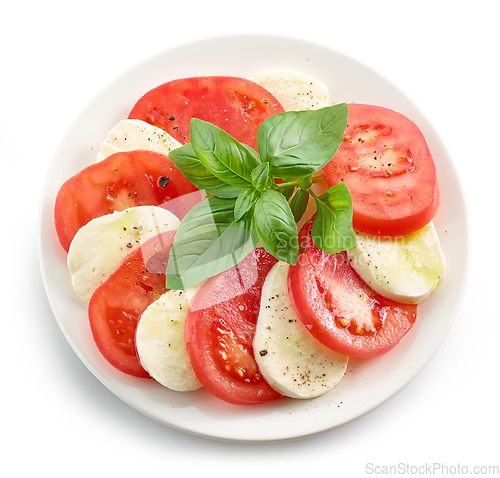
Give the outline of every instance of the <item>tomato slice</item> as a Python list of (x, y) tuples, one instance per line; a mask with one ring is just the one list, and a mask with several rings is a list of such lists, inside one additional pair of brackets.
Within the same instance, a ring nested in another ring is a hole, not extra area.
[(197, 293), (186, 318), (185, 332), (188, 354), (195, 373), (204, 387), (215, 396), (227, 402), (235, 404), (256, 404), (278, 399), (280, 395), (271, 388), (260, 373), (254, 358), (252, 345), (260, 306), (261, 291), (265, 278), (277, 260), (261, 248), (253, 250), (241, 263), (207, 281)]
[(172, 211), (180, 220), (202, 197), (201, 192), (185, 179), (168, 157), (159, 153), (143, 150), (115, 153), (104, 160), (89, 166), (65, 182), (59, 191), (55, 201), (54, 217), (57, 234), (62, 247), (67, 252), (74, 236), (78, 230), (92, 219), (117, 211), (121, 211), (131, 207), (144, 205), (161, 206)]
[(389, 109), (376, 106), (357, 104), (349, 104), (348, 125), (345, 132), (344, 140), (332, 161), (325, 166), (323, 171), (329, 187), (342, 181), (348, 186), (353, 200), (353, 225), (355, 229), (373, 235), (405, 235), (415, 232), (425, 226), (433, 217), (438, 209), (439, 201), (438, 185), (434, 161), (423, 135), (416, 125), (406, 117)]
[(365, 284), (351, 266), (345, 253), (331, 254), (321, 251), (313, 244), (310, 233), (312, 228), (313, 220), (309, 220), (299, 232), (299, 241), (303, 251), (296, 266), (291, 266), (289, 270), (288, 283), (289, 292), (295, 311), (312, 335), (325, 345), (338, 353), (354, 357), (370, 357), (382, 354), (392, 349), (410, 329), (416, 320), (417, 306), (413, 304), (401, 304), (382, 297)]
[(166, 266), (175, 231), (169, 231), (160, 234), (148, 240), (136, 251), (128, 256), (116, 271), (95, 291), (90, 300), (88, 310), (90, 325), (94, 340), (100, 352), (109, 363), (122, 372), (140, 378), (151, 378), (140, 364), (135, 347), (135, 334), (140, 317), (149, 305), (166, 292), (165, 283), (165, 274)]
[(165, 130), (182, 144), (189, 142), (189, 123), (192, 118), (198, 118), (216, 125), (241, 142), (257, 149), (256, 133), (259, 126), (269, 116), (284, 111), (283, 107), (266, 89), (247, 79), (224, 76), (206, 76), (179, 79), (168, 82), (149, 91), (136, 103), (129, 115), (129, 119), (140, 119)]

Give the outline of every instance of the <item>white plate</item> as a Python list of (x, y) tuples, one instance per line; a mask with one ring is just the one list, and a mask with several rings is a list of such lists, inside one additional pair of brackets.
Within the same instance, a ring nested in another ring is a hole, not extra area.
[[(195, 434), (224, 440), (245, 441), (267, 441), (293, 439), (318, 433), (347, 423), (375, 409), (396, 394), (414, 378), (436, 352), (451, 326), (460, 304), (467, 281), (469, 264), (469, 234), (463, 194), (451, 159), (436, 133), (417, 107), (393, 85), (369, 68), (328, 48), (297, 39), (269, 36), (244, 35), (212, 38), (176, 47), (159, 54), (130, 69), (110, 84), (93, 99), (68, 130), (53, 160), (47, 176), (40, 212), (40, 255), (42, 275), (50, 305), (65, 336), (77, 355), (95, 376), (116, 395), (134, 408), (166, 425)], [(171, 79), (204, 75), (234, 75), (248, 78), (260, 69), (282, 67), (300, 71), (318, 79), (329, 87), (331, 103), (354, 102), (376, 104), (396, 110), (411, 118), (423, 131), (434, 157), (438, 171), (442, 200), (435, 222), (447, 261), (447, 270), (437, 290), (419, 306), (419, 316), (416, 324), (400, 345), (388, 354), (369, 360), (351, 360), (346, 375), (337, 387), (322, 397), (305, 401), (286, 399), (258, 406), (234, 406), (213, 398), (204, 390), (188, 393), (171, 392), (152, 381), (129, 377), (115, 370), (102, 358), (92, 340), (86, 314), (86, 305), (79, 300), (72, 289), (65, 261), (66, 255), (59, 245), (53, 222), (53, 207), (57, 192), (64, 181), (94, 161), (99, 145), (111, 127), (127, 116), (134, 103), (148, 90)]]

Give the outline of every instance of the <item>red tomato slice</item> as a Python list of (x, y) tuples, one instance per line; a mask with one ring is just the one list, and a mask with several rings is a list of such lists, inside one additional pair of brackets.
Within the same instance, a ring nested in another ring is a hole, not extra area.
[(254, 358), (252, 345), (260, 306), (261, 291), (265, 278), (272, 267), (278, 261), (260, 247), (251, 253), (236, 266), (207, 281), (197, 293), (186, 318), (185, 332), (188, 354), (195, 373), (204, 387), (215, 396), (227, 402), (235, 404), (256, 404), (278, 399), (280, 395), (270, 387), (260, 373)]
[(104, 160), (87, 167), (64, 183), (58, 193), (55, 204), (54, 215), (56, 230), (62, 247), (67, 252), (74, 236), (80, 228), (94, 218), (131, 207), (144, 205), (161, 206), (172, 211), (180, 220), (193, 205), (202, 200), (201, 192), (186, 180), (167, 156), (152, 151), (138, 150), (134, 151), (115, 153)]
[(263, 88), (250, 80), (236, 77), (216, 76), (207, 77), (193, 77), (174, 80), (161, 85), (147, 92), (135, 105), (129, 115), (129, 119), (140, 119), (165, 130), (182, 144), (189, 142), (189, 123), (192, 118), (198, 118), (216, 125), (241, 142), (257, 149), (256, 135), (258, 127), (268, 116), (285, 111), (273, 95)]
[(135, 335), (138, 322), (142, 314), (148, 306), (166, 292), (165, 283), (165, 274), (166, 266), (175, 231), (168, 231), (150, 239), (136, 251), (128, 256), (118, 269), (94, 292), (89, 303), (88, 311), (91, 330), (96, 344), (101, 353), (108, 362), (122, 372), (140, 378), (150, 378), (149, 374), (141, 366), (136, 352), (135, 341)]
[(416, 125), (403, 115), (382, 107), (350, 103), (348, 121), (343, 142), (332, 161), (323, 169), (327, 184), (331, 186), (342, 181), (348, 186), (353, 200), (353, 225), (355, 229), (373, 235), (406, 235), (419, 230), (431, 220), (437, 211), (439, 203), (439, 196), (435, 165), (430, 151), (422, 134)]
[(299, 241), (303, 249), (296, 266), (291, 266), (289, 270), (288, 283), (289, 292), (295, 311), (313, 336), (325, 345), (338, 353), (354, 357), (370, 357), (382, 354), (392, 349), (411, 328), (416, 319), (417, 306), (397, 303), (380, 296), (365, 284), (351, 266), (345, 252), (334, 254), (325, 253), (314, 246), (310, 234), (314, 220), (310, 220), (304, 225), (299, 234)]

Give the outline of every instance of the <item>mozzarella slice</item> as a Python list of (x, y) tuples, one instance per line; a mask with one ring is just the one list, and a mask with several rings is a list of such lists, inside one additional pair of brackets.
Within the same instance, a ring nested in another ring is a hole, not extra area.
[(138, 206), (93, 219), (79, 230), (74, 237), (71, 243), (67, 258), (67, 263), (71, 276), (72, 284), (75, 290), (81, 298), (88, 302), (93, 293), (119, 266), (128, 255), (139, 248), (141, 244), (157, 234), (178, 228), (179, 221), (175, 215), (165, 209), (154, 206)]
[(278, 68), (273, 68), (259, 71), (253, 76), (252, 81), (267, 89), (270, 93), (274, 95), (286, 111), (312, 110), (328, 106), (328, 88), (321, 82), (309, 76), (293, 70)]
[(186, 348), (184, 333), (185, 320), (189, 304), (200, 286), (194, 286), (185, 290), (169, 290), (147, 308), (140, 318), (136, 333), (136, 345), (141, 364), (146, 371), (157, 381), (164, 386), (175, 391), (192, 391), (201, 387), (190, 363)]
[(105, 141), (101, 143), (97, 158), (98, 162), (119, 151), (145, 150), (149, 150), (161, 153), (167, 155), (173, 150), (181, 146), (181, 144), (165, 131), (142, 120), (128, 119), (121, 121), (109, 131)]
[(270, 386), (283, 395), (294, 398), (307, 399), (319, 396), (327, 392), (336, 385), (345, 373), (349, 357), (337, 353), (328, 348), (315, 339), (307, 330), (294, 311), (288, 292), (287, 281), (289, 265), (279, 261), (271, 270), (266, 278), (262, 291), (261, 304), (253, 345), (255, 358), (260, 371)]
[(417, 303), (426, 298), (437, 286), (445, 270), (445, 260), (436, 230), (432, 222), (410, 236), (385, 237), (371, 236), (360, 233), (356, 235), (357, 243), (355, 248), (347, 252), (350, 263), (365, 283), (382, 296), (395, 301), (405, 303)]

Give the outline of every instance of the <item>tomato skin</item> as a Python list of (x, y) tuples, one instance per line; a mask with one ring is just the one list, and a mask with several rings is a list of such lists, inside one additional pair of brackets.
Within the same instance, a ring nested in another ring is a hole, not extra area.
[(176, 231), (167, 231), (150, 239), (136, 251), (128, 256), (118, 269), (95, 291), (90, 300), (88, 308), (88, 313), (91, 330), (94, 340), (100, 352), (109, 363), (122, 372), (140, 378), (150, 378), (149, 374), (141, 366), (135, 349), (135, 333), (139, 319), (148, 306), (166, 292), (165, 283), (165, 273), (168, 256)]
[[(331, 254), (321, 251), (313, 244), (310, 233), (314, 220), (310, 220), (304, 225), (299, 234), (299, 242), (303, 249), (297, 265), (289, 268), (288, 285), (290, 295), (295, 311), (312, 335), (325, 345), (338, 353), (353, 357), (373, 357), (387, 352), (399, 343), (402, 338), (410, 329), (416, 320), (417, 308), (416, 304), (401, 304), (382, 297), (366, 285), (350, 265), (346, 252)], [(368, 324), (372, 330), (367, 329), (363, 324)], [(361, 334), (357, 331), (361, 326)]]
[(261, 247), (251, 252), (240, 264), (214, 277), (205, 283), (197, 293), (186, 318), (185, 335), (188, 354), (195, 373), (204, 387), (216, 397), (232, 404), (245, 405), (257, 404), (278, 399), (282, 396), (272, 389), (260, 374), (254, 358), (252, 344), (259, 312), (262, 286), (269, 271), (277, 261)]
[(189, 143), (189, 123), (191, 118), (198, 118), (216, 125), (241, 142), (257, 149), (256, 135), (258, 127), (268, 116), (285, 111), (275, 97), (262, 87), (247, 79), (227, 76), (206, 76), (177, 79), (163, 84), (149, 91), (138, 101), (129, 114), (129, 119), (139, 119), (165, 130), (182, 144)]
[(387, 236), (408, 235), (422, 228), (434, 217), (439, 205), (439, 192), (435, 164), (424, 137), (416, 125), (406, 117), (392, 110), (377, 106), (357, 104), (349, 104), (348, 125), (345, 132), (344, 140), (334, 158), (323, 169), (326, 181), (329, 187), (343, 181), (348, 187), (353, 200), (353, 228), (371, 235)]
[[(54, 213), (55, 226), (61, 246), (67, 251), (74, 236), (78, 230), (92, 219), (131, 207), (144, 205), (161, 206), (171, 210), (180, 219), (193, 206), (202, 199), (201, 192), (186, 180), (167, 156), (152, 151), (139, 150), (115, 153), (104, 160), (89, 166), (65, 182), (60, 189), (56, 198)], [(176, 203), (184, 200), (184, 212)]]

